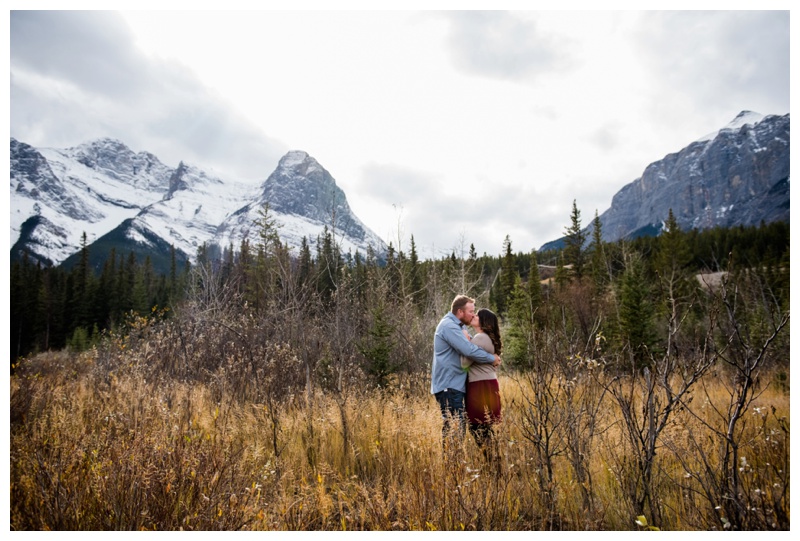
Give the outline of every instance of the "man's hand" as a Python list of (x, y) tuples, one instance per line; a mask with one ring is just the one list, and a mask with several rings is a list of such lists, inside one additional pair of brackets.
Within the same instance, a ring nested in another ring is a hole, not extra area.
[(502, 361), (501, 357), (495, 354), (494, 356), (495, 358), (494, 363), (493, 361), (492, 366), (496, 367), (500, 365), (502, 362)]

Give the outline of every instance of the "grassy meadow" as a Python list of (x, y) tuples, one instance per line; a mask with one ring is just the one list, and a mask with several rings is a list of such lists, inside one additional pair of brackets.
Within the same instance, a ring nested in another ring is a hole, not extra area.
[[(186, 335), (186, 327), (142, 322), (127, 334), (109, 335), (101, 345), (82, 353), (47, 353), (24, 359), (10, 382), (10, 526), (12, 530), (642, 530), (655, 527), (668, 530), (789, 529), (789, 381), (782, 372), (761, 373), (757, 393), (735, 428), (736, 464), (726, 464), (724, 421), (735, 385), (724, 369), (710, 369), (694, 387), (693, 397), (675, 406), (644, 471), (617, 393), (628, 393), (636, 416), (664, 404), (660, 394), (648, 401), (645, 380), (616, 381), (587, 363), (582, 376), (548, 380), (548, 400), (535, 400), (540, 382), (529, 374), (503, 370), (500, 379), (505, 421), (496, 430), (497, 454), (488, 461), (468, 433), (461, 443), (443, 448), (440, 415), (425, 373), (399, 375), (389, 389), (376, 389), (343, 380), (336, 391), (305, 385), (303, 363), (289, 348), (264, 341), (248, 353), (226, 333)], [(720, 498), (731, 484), (727, 468), (735, 468), (737, 517)], [(197, 360), (212, 353), (221, 360), (214, 370)], [(298, 379), (277, 379), (275, 374), (295, 371)]]

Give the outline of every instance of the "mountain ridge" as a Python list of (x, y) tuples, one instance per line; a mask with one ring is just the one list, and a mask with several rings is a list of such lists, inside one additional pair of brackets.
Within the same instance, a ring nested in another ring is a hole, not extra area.
[[(611, 242), (643, 235), (658, 235), (671, 208), (680, 228), (684, 230), (759, 224), (782, 220), (789, 222), (790, 154), (790, 115), (762, 115), (749, 111), (742, 111), (726, 126), (648, 165), (640, 177), (625, 185), (613, 196), (611, 206), (599, 216), (603, 240)], [(540, 246), (539, 251), (556, 249), (563, 244), (563, 237)], [(583, 232), (590, 233), (591, 223)]]
[[(245, 235), (249, 236), (254, 212), (267, 204), (280, 229), (287, 227), (282, 239), (292, 248), (299, 248), (303, 236), (312, 247), (326, 225), (336, 233), (343, 252), (360, 250), (364, 254), (370, 245), (377, 255), (385, 252), (386, 244), (355, 216), (346, 201), (346, 196), (329, 173), (312, 157), (303, 151), (290, 151), (267, 179), (258, 184), (222, 179), (182, 161), (174, 170), (162, 163), (150, 152), (134, 152), (118, 139), (102, 138), (66, 149), (37, 149), (11, 137), (11, 191), (12, 209), (11, 226), (12, 260), (24, 251), (46, 264), (61, 264), (70, 260), (80, 249), (81, 235), (86, 231), (94, 267), (102, 263), (112, 247), (144, 254), (149, 250), (164, 256), (165, 247), (175, 246), (179, 262), (195, 261), (198, 248), (204, 244), (211, 249), (238, 248)], [(278, 173), (287, 165), (292, 164), (293, 184), (276, 183)], [(329, 203), (338, 223), (326, 221), (320, 205)], [(319, 205), (311, 207), (305, 196), (308, 191), (315, 192)]]
[[(332, 175), (304, 150), (290, 150), (279, 161), (274, 171), (262, 182), (227, 181), (183, 161), (175, 169), (163, 164), (150, 152), (134, 152), (118, 139), (102, 138), (65, 149), (37, 148), (11, 137), (11, 260), (26, 251), (44, 264), (61, 264), (80, 250), (82, 234), (86, 231), (91, 251), (100, 262), (112, 246), (141, 253), (175, 248), (179, 261), (195, 261), (199, 246), (206, 245), (214, 253), (238, 249), (241, 241), (255, 233), (254, 224), (265, 204), (279, 225), (279, 235), (291, 248), (298, 248), (304, 236), (311, 248), (327, 226), (344, 253), (372, 249), (379, 256), (387, 251), (386, 243), (356, 217)], [(640, 177), (622, 187), (614, 196), (610, 207), (600, 217), (604, 242), (659, 233), (670, 208), (683, 229), (754, 224), (789, 219), (789, 161), (790, 117), (742, 111), (727, 125), (648, 165)], [(564, 238), (544, 244), (539, 251), (560, 247)]]

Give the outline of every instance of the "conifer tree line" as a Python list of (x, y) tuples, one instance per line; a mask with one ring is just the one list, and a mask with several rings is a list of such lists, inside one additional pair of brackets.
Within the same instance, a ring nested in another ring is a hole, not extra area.
[[(479, 307), (488, 307), (500, 314), (504, 335), (504, 364), (513, 368), (530, 368), (547, 337), (562, 336), (568, 343), (587, 344), (602, 339), (606, 347), (624, 353), (634, 368), (646, 367), (651, 358), (668, 348), (697, 348), (708, 309), (706, 290), (715, 286), (696, 279), (699, 273), (724, 272), (758, 282), (764, 302), (751, 308), (754, 319), (760, 310), (789, 310), (789, 225), (781, 222), (745, 227), (682, 231), (671, 211), (659, 236), (607, 243), (596, 212), (590, 228), (584, 226), (574, 201), (561, 250), (514, 252), (511, 238), (506, 236), (499, 256), (480, 255), (464, 240), (448, 256), (420, 261), (413, 234), (407, 247), (390, 243), (383, 260), (373, 250), (342, 254), (335, 227), (325, 228), (316, 240), (314, 250), (306, 237), (296, 252), (280, 240), (280, 228), (265, 205), (254, 224), (254, 233), (238, 246), (227, 247), (219, 254), (201, 245), (195, 265), (176, 268), (174, 248), (169, 274), (155, 274), (149, 260), (112, 252), (100, 270), (91, 269), (85, 234), (77, 264), (69, 271), (59, 267), (44, 267), (25, 258), (11, 266), (11, 359), (39, 351), (69, 348), (82, 351), (101, 338), (102, 330), (122, 327), (131, 314), (151, 315), (191, 309), (200, 314), (244, 314), (255, 319), (275, 319), (273, 339), (290, 344), (302, 344), (306, 378), (337, 388), (349, 365), (378, 386), (388, 386), (396, 373), (427, 373), (433, 329), (455, 295), (463, 292), (475, 298)], [(677, 316), (682, 323), (679, 340), (671, 330)]]
[(85, 232), (82, 237), (80, 256), (75, 266), (69, 270), (59, 266), (43, 266), (40, 262), (33, 263), (25, 253), (20, 260), (12, 263), (10, 282), (11, 360), (37, 351), (58, 350), (67, 347), (80, 351), (97, 342), (103, 330), (120, 325), (129, 313), (147, 314), (176, 302), (183, 296), (189, 268), (177, 269), (174, 248), (171, 254), (172, 265), (168, 274), (155, 273), (149, 257), (139, 261), (133, 252), (126, 254), (118, 253), (113, 248), (99, 272), (91, 268)]

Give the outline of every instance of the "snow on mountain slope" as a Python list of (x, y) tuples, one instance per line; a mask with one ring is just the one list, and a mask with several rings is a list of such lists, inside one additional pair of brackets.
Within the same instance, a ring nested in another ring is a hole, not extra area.
[(694, 142), (704, 142), (713, 140), (723, 131), (727, 130), (734, 131), (738, 130), (743, 126), (748, 124), (753, 125), (759, 123), (766, 117), (762, 114), (750, 111), (742, 111), (729, 123), (719, 130), (710, 133), (705, 136), (698, 139)]
[[(790, 115), (762, 115), (748, 111), (743, 111), (721, 129), (649, 164), (638, 178), (626, 184), (613, 196), (611, 206), (599, 216), (604, 241), (609, 242), (659, 234), (670, 212), (683, 230), (751, 226), (779, 221), (788, 223), (790, 218)], [(543, 244), (539, 252), (563, 247), (563, 238)], [(593, 227), (591, 223), (583, 231), (590, 239)]]
[[(133, 217), (144, 207), (161, 198), (167, 189), (171, 170), (149, 153), (135, 153), (118, 141), (110, 139), (102, 139), (69, 149), (38, 149), (11, 139), (11, 246), (20, 241), (37, 246), (36, 255), (53, 263), (61, 262), (79, 247), (84, 231), (89, 242), (108, 232), (124, 220)], [(36, 226), (25, 239), (20, 239), (24, 223), (34, 217)]]
[(762, 222), (789, 221), (790, 131), (790, 116), (762, 116), (744, 110), (711, 139), (692, 143), (684, 148), (648, 165), (640, 177), (625, 186), (614, 195), (611, 207), (600, 215), (604, 240), (615, 241), (646, 229), (658, 229), (671, 210), (682, 229), (707, 229), (715, 227), (755, 226)]
[(26, 251), (34, 258), (57, 265), (79, 251), (84, 231), (90, 244), (102, 238), (101, 252), (109, 250), (113, 243), (124, 243), (118, 247), (126, 251), (135, 245), (163, 252), (170, 245), (190, 261), (195, 262), (198, 249), (203, 244), (238, 250), (245, 235), (255, 241), (254, 222), (265, 203), (269, 203), (272, 215), (278, 223), (280, 238), (292, 248), (299, 248), (303, 237), (313, 246), (326, 227), (331, 230), (343, 253), (359, 251), (365, 255), (369, 245), (380, 255), (387, 246), (353, 214), (342, 191), (328, 172), (304, 151), (289, 152), (262, 185), (223, 180), (182, 162), (175, 170), (166, 166), (148, 152), (135, 153), (118, 140), (102, 139), (67, 149), (37, 149), (11, 138), (11, 232), (12, 258)]
[(170, 190), (164, 199), (150, 205), (141, 211), (133, 220), (128, 233), (131, 239), (147, 244), (146, 236), (141, 231), (151, 231), (193, 260), (199, 246), (208, 242), (215, 234), (219, 224), (223, 222), (232, 209), (238, 208), (257, 196), (258, 188), (252, 185), (225, 181), (207, 174), (196, 167), (181, 163), (170, 178)]

